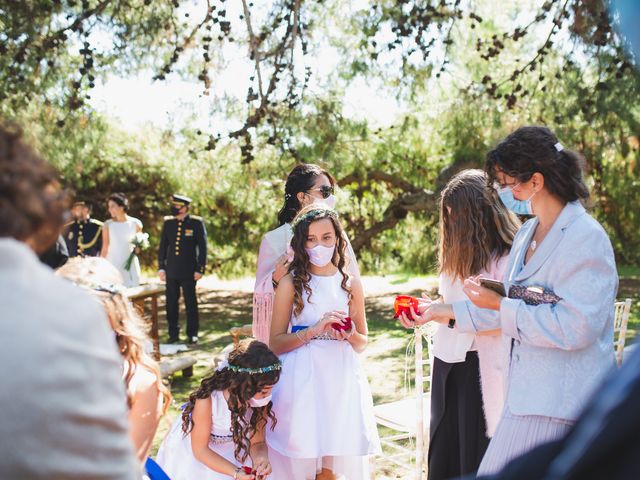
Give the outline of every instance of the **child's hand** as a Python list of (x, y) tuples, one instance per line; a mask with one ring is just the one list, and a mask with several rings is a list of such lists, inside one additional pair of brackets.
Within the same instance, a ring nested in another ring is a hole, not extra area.
[[(351, 328), (348, 330), (338, 330), (332, 327), (331, 331), (331, 335), (332, 333), (334, 339), (339, 340), (346, 340), (351, 337), (356, 330), (355, 323), (356, 322), (351, 322)], [(340, 322), (344, 325), (345, 322)]]
[(265, 479), (269, 475), (272, 473), (272, 468), (267, 457), (256, 459), (254, 466), (256, 473), (256, 478), (259, 480)]
[(242, 471), (239, 471), (234, 478), (237, 480), (255, 480), (255, 478), (256, 478), (254, 474), (247, 474)]
[(323, 333), (329, 329), (333, 330), (333, 326), (332, 328), (330, 324), (336, 322), (343, 323), (344, 318), (349, 314), (343, 311), (330, 311), (325, 313), (321, 319), (314, 325), (310, 328), (312, 335), (310, 335), (310, 338), (314, 336), (319, 335)]
[(240, 467), (233, 476), (234, 480), (255, 480), (257, 476), (253, 473), (246, 473), (244, 467)]

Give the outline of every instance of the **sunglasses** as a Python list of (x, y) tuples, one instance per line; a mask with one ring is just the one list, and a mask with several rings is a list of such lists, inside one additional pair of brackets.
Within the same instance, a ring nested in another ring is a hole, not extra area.
[(307, 191), (319, 191), (323, 199), (325, 199), (334, 194), (334, 190), (335, 190), (333, 186), (324, 185), (322, 186), (317, 188), (313, 188)]

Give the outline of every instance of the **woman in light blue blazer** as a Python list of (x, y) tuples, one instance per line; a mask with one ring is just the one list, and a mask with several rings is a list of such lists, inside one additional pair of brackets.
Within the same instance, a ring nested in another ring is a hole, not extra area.
[[(413, 316), (414, 322), (438, 321), (464, 332), (476, 332), (500, 328), (512, 343), (508, 352), (505, 409), (478, 472), (485, 474), (496, 472), (511, 459), (542, 443), (559, 438), (570, 428), (593, 391), (614, 364), (613, 337), (614, 302), (618, 283), (614, 254), (607, 233), (585, 210), (579, 201), (588, 198), (588, 190), (582, 179), (579, 155), (563, 148), (553, 133), (545, 127), (522, 127), (511, 134), (487, 154), (486, 167), (491, 187), (497, 189), (504, 204), (517, 213), (533, 215), (521, 228), (514, 239), (503, 284), (510, 299), (480, 285), (479, 278), (466, 279), (464, 290), (470, 300), (447, 304), (424, 302), (418, 315)], [(542, 287), (527, 290), (520, 287)]]

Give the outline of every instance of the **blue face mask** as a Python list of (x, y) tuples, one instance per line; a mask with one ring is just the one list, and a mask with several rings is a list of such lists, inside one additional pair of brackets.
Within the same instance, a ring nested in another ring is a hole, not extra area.
[(531, 200), (536, 192), (535, 192), (526, 200), (519, 200), (514, 197), (512, 189), (519, 184), (498, 189), (498, 194), (501, 200), (506, 207), (513, 212), (519, 215), (533, 215)]

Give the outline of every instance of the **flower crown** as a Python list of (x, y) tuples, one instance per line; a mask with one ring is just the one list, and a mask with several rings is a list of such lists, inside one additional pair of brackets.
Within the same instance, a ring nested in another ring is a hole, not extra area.
[(267, 373), (273, 371), (281, 370), (282, 367), (280, 362), (264, 367), (253, 368), (245, 367), (240, 367), (235, 365), (229, 364), (225, 365), (226, 368), (233, 372), (248, 373), (251, 375), (258, 374), (262, 374)]
[(123, 286), (114, 284), (106, 283), (95, 283), (82, 280), (72, 282), (76, 285), (81, 288), (91, 290), (98, 292), (104, 292), (113, 295), (124, 292), (125, 288)]
[(296, 217), (291, 224), (291, 229), (295, 229), (297, 225), (303, 222), (322, 214), (326, 214), (330, 217), (337, 218), (338, 216), (336, 211), (328, 207), (317, 207), (319, 208), (314, 208), (303, 215)]

